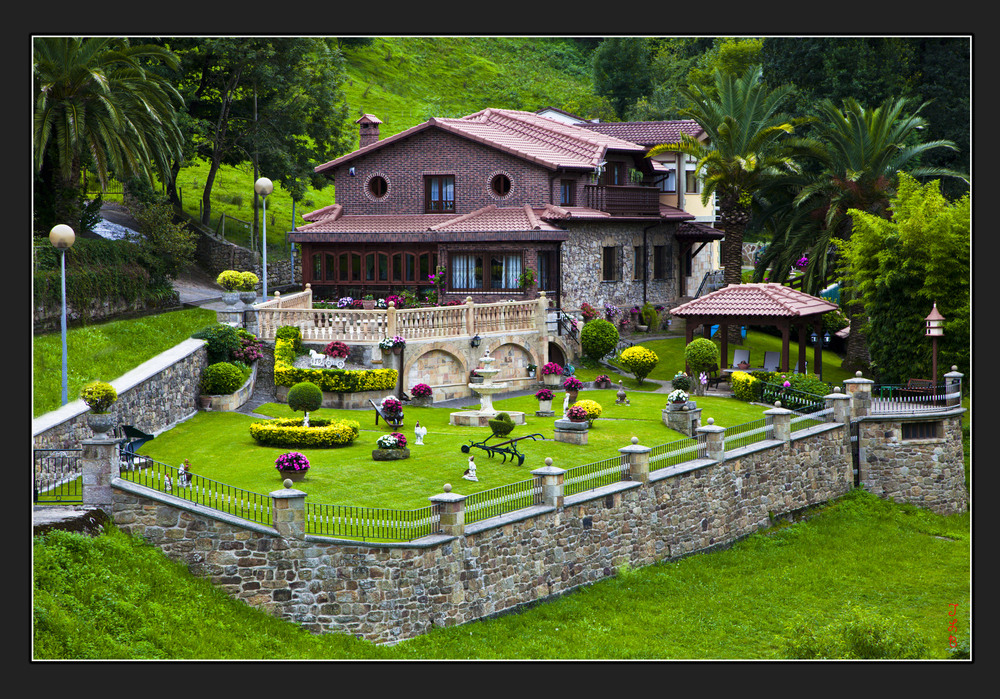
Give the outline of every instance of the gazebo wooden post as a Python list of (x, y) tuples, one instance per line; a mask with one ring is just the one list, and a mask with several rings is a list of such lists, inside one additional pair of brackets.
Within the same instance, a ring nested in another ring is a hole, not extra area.
[(729, 368), (730, 364), (728, 358), (728, 334), (726, 325), (722, 325), (721, 328), (720, 368), (720, 377), (723, 370)]
[(782, 337), (782, 349), (780, 371), (787, 372), (789, 371), (789, 355), (790, 333), (790, 323), (786, 320), (778, 324), (779, 326)]
[[(690, 319), (685, 322), (685, 347), (693, 341), (694, 337), (694, 329), (697, 324), (694, 319)], [(685, 361), (685, 373), (690, 374), (690, 370), (686, 360)]]
[(821, 381), (823, 377), (822, 374), (823, 369), (822, 358), (823, 335), (824, 331), (822, 317), (817, 317), (813, 327), (816, 334), (817, 338), (814, 348), (814, 371), (819, 377)]

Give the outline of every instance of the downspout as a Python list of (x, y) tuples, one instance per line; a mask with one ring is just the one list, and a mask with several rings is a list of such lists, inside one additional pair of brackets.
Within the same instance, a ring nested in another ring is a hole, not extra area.
[(649, 230), (661, 224), (658, 222), (643, 228), (643, 256), (644, 260), (643, 279), (643, 305), (647, 304), (648, 255), (647, 238), (647, 234)]

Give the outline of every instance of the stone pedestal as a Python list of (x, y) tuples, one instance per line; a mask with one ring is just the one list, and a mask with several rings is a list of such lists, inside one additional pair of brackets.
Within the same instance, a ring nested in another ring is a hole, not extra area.
[(694, 436), (696, 431), (701, 425), (701, 409), (674, 409), (672, 405), (662, 411), (662, 420), (663, 424), (670, 428), (689, 436)]
[(576, 422), (566, 419), (558, 419), (554, 421), (554, 439), (558, 441), (576, 444), (584, 445), (588, 443), (589, 424), (587, 421), (580, 422)]

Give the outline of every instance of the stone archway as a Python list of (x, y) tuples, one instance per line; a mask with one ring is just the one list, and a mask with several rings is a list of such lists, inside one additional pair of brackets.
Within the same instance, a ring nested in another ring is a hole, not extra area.
[(403, 375), (403, 390), (410, 394), (413, 386), (419, 383), (426, 383), (432, 388), (435, 401), (446, 400), (466, 394), (470, 369), (464, 359), (440, 345), (431, 345), (424, 348), (423, 352), (411, 360), (407, 360)]
[(548, 361), (556, 363), (564, 367), (567, 362), (567, 358), (562, 346), (558, 343), (550, 341), (548, 344)]
[(527, 365), (535, 363), (531, 352), (524, 346), (514, 343), (505, 343), (489, 353), (495, 360), (494, 367), (500, 369), (500, 373), (496, 374), (495, 381), (501, 381), (507, 379), (524, 378), (527, 374)]

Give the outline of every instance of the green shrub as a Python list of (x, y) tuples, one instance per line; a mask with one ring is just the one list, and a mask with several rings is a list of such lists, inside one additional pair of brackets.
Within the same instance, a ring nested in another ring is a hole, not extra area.
[(576, 402), (575, 405), (584, 409), (587, 413), (587, 419), (592, 423), (601, 416), (603, 409), (601, 405), (595, 401), (590, 399), (585, 399)]
[(689, 393), (691, 387), (691, 378), (685, 372), (678, 372), (671, 381), (671, 385), (673, 389), (679, 389)]
[(696, 338), (686, 346), (684, 354), (686, 362), (691, 371), (693, 376), (698, 377), (700, 373), (709, 371), (713, 365), (718, 367), (720, 360), (720, 349), (713, 341), (706, 338)]
[(241, 346), (241, 337), (247, 331), (222, 323), (217, 323), (206, 327), (191, 335), (194, 339), (205, 339), (209, 364), (228, 362), (232, 357), (233, 352), (238, 351)]
[(326, 448), (350, 445), (360, 432), (360, 423), (355, 420), (333, 420), (321, 418), (311, 418), (309, 427), (303, 426), (303, 419), (291, 418), (279, 418), (250, 424), (250, 436), (259, 444), (263, 446), (287, 448), (293, 447), (306, 448)]
[(292, 341), (291, 349), (293, 353), (292, 362), (294, 362), (294, 355), (301, 353), (301, 342), (302, 338), (300, 328), (293, 326), (282, 326), (277, 329), (275, 335), (276, 340), (282, 339)]
[(274, 353), (274, 382), (276, 386), (293, 386), (297, 383), (307, 381), (314, 383), (323, 391), (346, 393), (365, 391), (377, 391), (394, 390), (398, 381), (398, 371), (394, 369), (351, 370), (298, 368), (293, 366), (296, 354), (293, 350), (293, 339), (276, 339)]
[(580, 334), (581, 350), (585, 356), (595, 361), (599, 360), (606, 355), (614, 350), (620, 338), (618, 330), (613, 323), (603, 319), (595, 319), (585, 324)]
[(201, 393), (208, 395), (221, 395), (232, 394), (242, 386), (245, 381), (242, 371), (232, 363), (226, 362), (220, 362), (209, 365), (204, 369), (201, 380)]
[(637, 345), (623, 350), (620, 355), (620, 363), (635, 376), (640, 386), (646, 377), (658, 363), (658, 357), (654, 351), (640, 345)]
[(505, 436), (511, 432), (515, 426), (508, 413), (504, 412), (499, 412), (496, 416), (488, 421), (490, 427), (494, 436), (501, 437)]
[(291, 387), (287, 396), (287, 402), (290, 409), (294, 411), (302, 411), (307, 413), (318, 410), (322, 406), (323, 396), (323, 391), (315, 384), (307, 381), (298, 383)]
[(107, 413), (110, 409), (117, 399), (117, 392), (109, 383), (98, 381), (94, 381), (85, 385), (80, 393), (80, 397), (90, 408), (95, 413)]
[(641, 307), (640, 316), (642, 320), (642, 324), (648, 326), (648, 330), (651, 332), (658, 330), (660, 326), (660, 318), (659, 313), (653, 304), (647, 302)]

